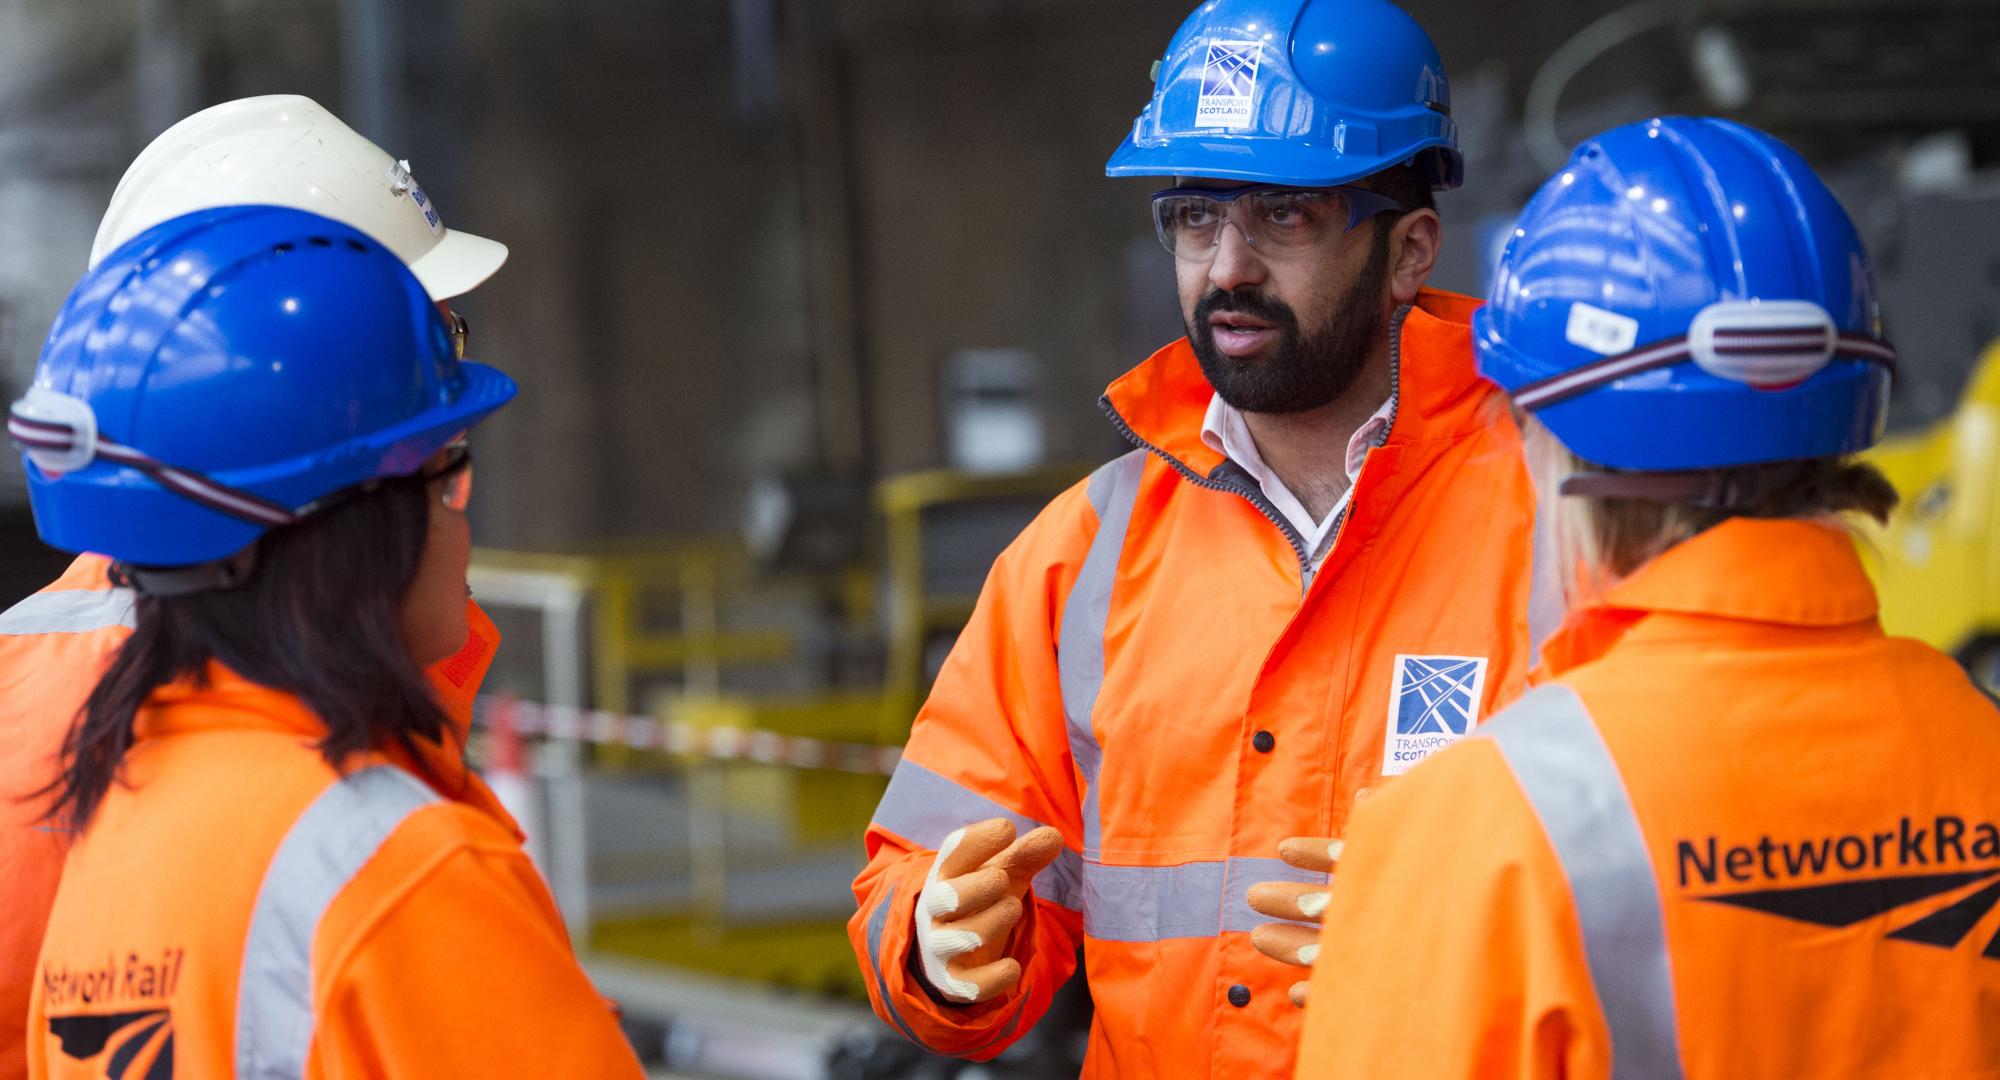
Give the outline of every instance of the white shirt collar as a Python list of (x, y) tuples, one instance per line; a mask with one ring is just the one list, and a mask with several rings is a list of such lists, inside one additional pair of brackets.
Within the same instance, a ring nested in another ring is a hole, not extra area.
[(1350, 485), (1324, 519), (1316, 522), (1283, 482), (1262, 460), (1242, 412), (1224, 402), (1219, 395), (1212, 396), (1200, 434), (1205, 445), (1229, 458), (1257, 481), (1272, 507), (1284, 516), (1304, 542), (1315, 567), (1324, 556), (1325, 542), (1345, 508), (1366, 453), (1389, 426), (1395, 400), (1393, 393), (1349, 438), (1343, 466)]

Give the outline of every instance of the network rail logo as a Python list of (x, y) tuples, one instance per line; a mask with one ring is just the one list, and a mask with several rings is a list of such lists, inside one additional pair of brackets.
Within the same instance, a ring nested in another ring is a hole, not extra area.
[(186, 957), (185, 948), (169, 947), (107, 955), (99, 962), (68, 964), (45, 960), (39, 972), (49, 1034), (56, 1040), (63, 1057), (95, 1067), (97, 1074), (113, 1080), (171, 1080), (175, 1072), (175, 1037), (171, 1006)]
[[(1886, 938), (1948, 949), (1958, 948), (2000, 901), (2000, 826), (1950, 814), (1925, 818), (1901, 817), (1893, 827), (1872, 832), (1790, 839), (1762, 836), (1752, 843), (1725, 844), (1717, 837), (1677, 842), (1678, 881), (1683, 890), (1706, 889), (1726, 882), (1764, 886), (1745, 890), (1693, 894), (1690, 899), (1774, 915), (1822, 927), (1842, 929), (1901, 910)], [(1982, 957), (2000, 961), (2000, 931), (1983, 944)], [(1840, 871), (1882, 875), (1834, 882), (1819, 879)], [(1891, 870), (1920, 872), (1881, 874)]]
[(1262, 43), (1257, 41), (1217, 41), (1209, 42), (1197, 108), (1196, 127), (1239, 129), (1253, 127), (1255, 119), (1254, 96), (1261, 59)]
[(174, 1075), (174, 1038), (172, 1017), (166, 1008), (102, 1015), (77, 1015), (49, 1018), (48, 1025), (64, 1056), (83, 1063), (103, 1056), (103, 1074), (111, 1080), (170, 1080)]
[(1395, 683), (1390, 701), (1383, 776), (1399, 775), (1469, 734), (1477, 721), (1488, 659), (1480, 657), (1398, 655), (1395, 659)]

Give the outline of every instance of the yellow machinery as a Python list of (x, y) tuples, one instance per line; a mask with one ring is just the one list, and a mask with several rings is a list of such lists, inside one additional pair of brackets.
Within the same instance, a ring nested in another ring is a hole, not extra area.
[(1883, 623), (1890, 632), (1915, 637), (1957, 655), (1989, 691), (1996, 689), (1996, 660), (2000, 657), (2000, 434), (2000, 340), (1984, 351), (1953, 414), (1926, 433), (1889, 440), (1866, 456), (1886, 474), (1904, 498), (1886, 529), (1873, 531), (1870, 561), (1882, 599)]
[[(726, 629), (731, 603), (759, 584), (737, 544), (713, 543), (601, 551), (584, 557), (478, 552), (472, 582), (479, 598), (543, 612), (546, 685), (551, 703), (585, 705), (619, 713), (638, 711), (699, 729), (745, 729), (848, 743), (901, 746), (939, 658), (969, 616), (991, 561), (1043, 505), (1087, 471), (1074, 465), (996, 477), (940, 471), (901, 476), (878, 485), (875, 501), (881, 522), (879, 573), (849, 571), (837, 584), (848, 619), (866, 621), (883, 642), (881, 683), (863, 688), (784, 696), (748, 696), (723, 693), (723, 669), (790, 659), (797, 645), (787, 633)], [(815, 864), (846, 876), (860, 865), (864, 827), (887, 782), (884, 776), (616, 750), (597, 750), (598, 763), (631, 774), (666, 771), (683, 779), (690, 839), (687, 902), (637, 915), (592, 911), (583, 885), (590, 869), (577, 864), (554, 868), (558, 897), (594, 950), (809, 990), (863, 994), (844, 930), (845, 912), (827, 905), (799, 917), (744, 915), (732, 901), (747, 880), (768, 878), (788, 863)], [(661, 675), (673, 676), (674, 692), (634, 700), (635, 686)], [(586, 841), (552, 820), (550, 833), (574, 861)], [(648, 614), (673, 611), (672, 630), (653, 629)]]
[[(878, 485), (875, 501), (882, 520), (881, 629), (885, 636), (884, 677), (879, 688), (795, 697), (755, 697), (711, 693), (698, 688), (666, 698), (656, 709), (661, 718), (705, 729), (732, 727), (837, 741), (901, 746), (942, 653), (968, 618), (993, 559), (1052, 497), (1082, 477), (1086, 469), (1074, 465), (998, 477), (939, 471), (901, 476)], [(850, 907), (795, 921), (744, 919), (730, 908), (731, 876), (747, 859), (722, 848), (720, 829), (709, 829), (693, 853), (694, 901), (688, 910), (596, 922), (590, 939), (596, 949), (807, 989), (865, 995), (843, 925)], [(689, 813), (698, 821), (723, 814), (759, 816), (788, 839), (764, 860), (810, 857), (814, 851), (839, 851), (848, 874), (860, 866), (864, 829), (886, 785), (886, 777), (752, 764), (688, 761)]]

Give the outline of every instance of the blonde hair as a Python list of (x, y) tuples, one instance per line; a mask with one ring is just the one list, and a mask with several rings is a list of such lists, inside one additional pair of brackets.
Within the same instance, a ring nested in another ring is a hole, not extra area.
[(1821, 458), (1733, 467), (1706, 473), (1716, 490), (1729, 493), (1724, 506), (1631, 497), (1561, 496), (1562, 481), (1580, 473), (1614, 473), (1577, 457), (1536, 419), (1528, 416), (1523, 426), (1539, 497), (1555, 500), (1560, 566), (1579, 569), (1588, 577), (1577, 583), (1596, 590), (1626, 576), (1671, 547), (1733, 517), (1831, 519), (1839, 522), (1845, 514), (1860, 513), (1885, 524), (1899, 499), (1895, 489), (1876, 467), (1852, 458)]

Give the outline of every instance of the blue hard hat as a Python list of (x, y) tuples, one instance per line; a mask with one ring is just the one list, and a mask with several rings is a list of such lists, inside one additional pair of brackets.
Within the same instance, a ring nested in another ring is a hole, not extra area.
[(1196, 176), (1302, 186), (1343, 185), (1408, 161), (1424, 165), (1434, 189), (1459, 187), (1463, 171), (1444, 66), (1431, 39), (1413, 17), (1386, 0), (1259, 0), (1209, 0), (1186, 19), (1157, 68), (1153, 97), (1107, 165), (1108, 176)]
[(76, 286), (52, 327), (27, 394), (12, 409), (8, 431), (21, 448), (37, 530), (46, 543), (69, 552), (97, 552), (136, 566), (184, 567), (231, 557), (270, 529), (302, 518), (318, 500), (377, 478), (412, 474), (457, 435), (514, 397), (515, 383), (495, 368), (455, 359), (443, 320), (422, 285), (393, 253), (349, 226), (307, 212), (276, 207), (240, 206), (189, 213), (148, 229), (109, 255)]
[(1580, 457), (1599, 466), (1638, 471), (1695, 470), (1842, 455), (1868, 448), (1882, 436), (1895, 353), (1882, 337), (1873, 275), (1862, 242), (1839, 202), (1798, 154), (1768, 134), (1718, 118), (1667, 117), (1620, 127), (1584, 142), (1523, 210), (1504, 252), (1489, 302), (1473, 316), (1478, 367)]

